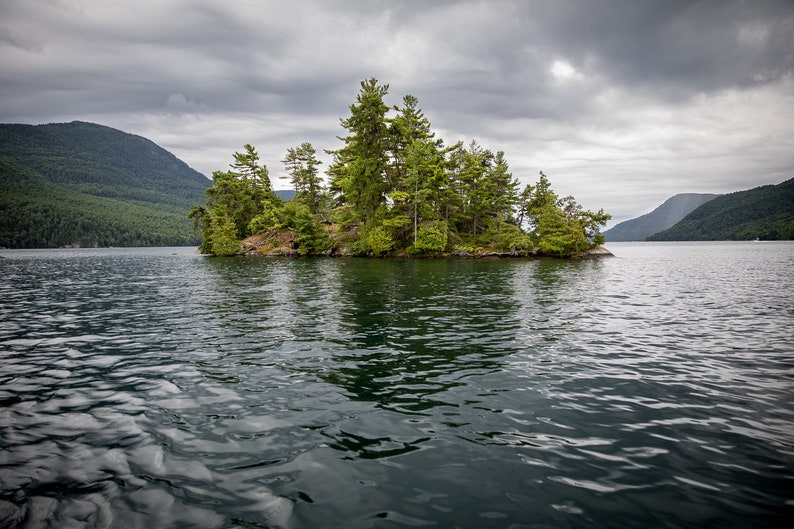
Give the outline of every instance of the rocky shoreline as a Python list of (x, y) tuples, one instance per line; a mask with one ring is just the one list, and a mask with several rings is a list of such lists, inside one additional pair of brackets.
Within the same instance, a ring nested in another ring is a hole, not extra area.
[[(247, 257), (301, 257), (294, 234), (288, 231), (275, 231), (253, 235), (242, 242), (243, 255)], [(496, 251), (485, 248), (481, 248), (474, 251), (462, 251), (442, 252), (435, 255), (414, 255), (404, 251), (385, 254), (380, 258), (417, 259), (457, 258), (464, 259), (548, 258), (561, 258), (554, 255), (543, 254), (539, 247), (528, 250), (504, 251)], [(321, 257), (355, 257), (348, 246), (337, 242), (328, 251), (316, 256)], [(596, 259), (615, 256), (607, 249), (601, 246), (587, 251), (582, 255), (571, 257), (566, 259)]]

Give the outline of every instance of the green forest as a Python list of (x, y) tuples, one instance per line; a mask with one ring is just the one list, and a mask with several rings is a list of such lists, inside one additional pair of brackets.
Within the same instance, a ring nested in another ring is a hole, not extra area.
[(611, 216), (601, 210), (594, 212), (583, 209), (573, 197), (559, 197), (552, 189), (548, 178), (541, 172), (536, 183), (521, 188), (518, 179), (513, 176), (502, 151), (494, 152), (474, 141), (449, 145), (435, 135), (416, 98), (407, 94), (400, 105), (390, 106), (385, 102), (389, 87), (373, 78), (362, 82), (349, 116), (339, 119), (345, 134), (339, 136), (342, 146), (326, 152), (332, 159), (322, 178), (316, 148), (306, 142), (287, 150), (282, 161), (295, 195), (287, 202), (275, 194), (267, 166), (261, 163), (257, 149), (249, 144), (233, 155), (234, 160), (228, 170), (214, 172), (204, 205), (193, 207), (189, 215), (202, 235), (202, 252), (225, 257), (245, 252), (272, 255), (349, 255), (368, 256), (508, 253), (514, 255), (580, 256), (604, 242), (600, 232)]
[(192, 204), (202, 199), (209, 180), (166, 151), (147, 139), (104, 126), (82, 122), (44, 125), (0, 124), (0, 181), (3, 191), (0, 195), (0, 247), (29, 248), (76, 246), (167, 246), (196, 245), (201, 242), (186, 214)]
[(672, 227), (648, 237), (648, 241), (699, 240), (794, 240), (794, 178), (776, 185), (767, 185), (752, 189), (719, 196), (697, 208)]

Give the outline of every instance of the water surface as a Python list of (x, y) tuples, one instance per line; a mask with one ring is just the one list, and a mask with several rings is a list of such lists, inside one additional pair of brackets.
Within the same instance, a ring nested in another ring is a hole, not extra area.
[(197, 527), (201, 528), (530, 527), (773, 527), (794, 513), (794, 304), (792, 243), (613, 243), (616, 258), (594, 261), (514, 260), (225, 259), (201, 257), (193, 248), (2, 251), (0, 274), (0, 527)]

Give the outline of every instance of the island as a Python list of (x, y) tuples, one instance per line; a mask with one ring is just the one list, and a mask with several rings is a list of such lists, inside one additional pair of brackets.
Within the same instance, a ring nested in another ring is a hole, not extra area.
[(519, 191), (519, 181), (511, 173), (503, 151), (493, 152), (474, 141), (449, 145), (436, 136), (414, 96), (403, 97), (401, 106), (390, 106), (383, 102), (389, 87), (373, 78), (364, 80), (348, 117), (339, 120), (347, 135), (339, 137), (343, 144), (338, 149), (325, 151), (331, 158), (327, 187), (319, 172), (320, 161), (314, 148), (308, 141), (289, 149), (282, 160), (295, 195), (287, 201), (275, 193), (266, 165), (262, 164), (256, 148), (249, 144), (233, 155), (234, 160), (228, 170), (214, 172), (205, 205), (194, 206), (189, 213), (202, 237), (201, 252), (211, 255), (432, 257), (436, 256), (499, 257), (579, 257), (609, 255), (600, 247), (605, 238), (599, 233), (611, 216), (603, 211), (586, 211), (572, 196), (558, 197), (542, 170), (538, 180)]

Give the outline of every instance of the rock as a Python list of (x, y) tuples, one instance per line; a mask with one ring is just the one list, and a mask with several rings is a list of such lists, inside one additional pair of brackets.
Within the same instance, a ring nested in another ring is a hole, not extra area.
[(607, 249), (600, 245), (599, 247), (589, 250), (583, 255), (583, 259), (595, 259), (607, 257), (614, 257), (614, 255)]

